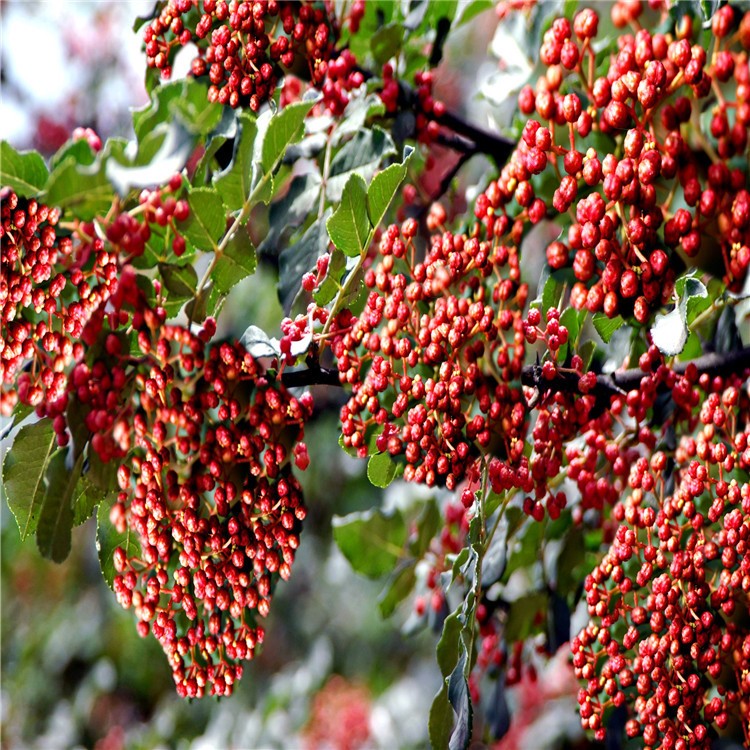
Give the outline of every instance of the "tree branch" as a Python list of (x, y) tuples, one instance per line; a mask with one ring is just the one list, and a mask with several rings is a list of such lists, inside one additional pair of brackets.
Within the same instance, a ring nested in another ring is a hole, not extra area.
[(516, 146), (516, 142), (501, 136), (479, 128), (464, 120), (454, 113), (447, 111), (441, 116), (437, 117), (432, 114), (426, 114), (432, 119), (457, 134), (471, 141), (474, 145), (474, 152), (483, 153), (493, 159), (498, 167), (502, 167), (506, 163)]
[(289, 388), (296, 387), (305, 387), (315, 385), (322, 385), (341, 386), (338, 370), (334, 369), (322, 368), (318, 366), (299, 370), (290, 371), (286, 370), (282, 373), (281, 378), (283, 385)]
[[(672, 371), (680, 375), (684, 374), (690, 365), (694, 365), (700, 374), (704, 373), (713, 376), (742, 372), (750, 367), (750, 347), (721, 354), (710, 353), (690, 361), (674, 363), (671, 367)], [(543, 378), (541, 364), (524, 366), (522, 374), (522, 383), (543, 392), (563, 392), (580, 393), (578, 384), (580, 377), (577, 373), (565, 370), (556, 372), (555, 377), (550, 380)], [(642, 379), (646, 374), (639, 367), (608, 374), (598, 374), (596, 384), (590, 392), (599, 400), (625, 394), (629, 391), (639, 388)]]
[[(672, 371), (680, 375), (684, 374), (690, 365), (694, 365), (699, 373), (714, 376), (742, 372), (750, 368), (750, 347), (722, 354), (710, 353), (688, 362), (676, 362), (671, 367)], [(579, 393), (579, 374), (568, 370), (558, 370), (553, 379), (548, 380), (543, 377), (541, 364), (526, 365), (522, 372), (522, 384), (536, 388), (541, 392), (564, 392)], [(624, 395), (629, 391), (639, 388), (642, 379), (646, 374), (639, 367), (612, 373), (597, 375), (596, 386), (589, 392), (599, 398), (607, 398), (617, 395)], [(281, 380), (286, 387), (302, 387), (316, 385), (341, 386), (338, 370), (319, 367), (282, 372)]]

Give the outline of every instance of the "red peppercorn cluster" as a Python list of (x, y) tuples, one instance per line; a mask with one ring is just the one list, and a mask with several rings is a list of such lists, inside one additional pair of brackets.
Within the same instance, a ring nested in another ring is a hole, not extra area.
[(610, 706), (627, 706), (629, 715), (625, 730), (628, 737), (642, 736), (647, 748), (709, 748), (716, 733), (735, 721), (743, 722), (747, 737), (750, 702), (750, 637), (741, 622), (750, 607), (750, 489), (747, 479), (750, 451), (747, 419), (750, 397), (741, 377), (713, 378), (689, 368), (681, 377), (661, 366), (647, 381), (669, 389), (677, 407), (675, 421), (684, 436), (671, 456), (660, 450), (640, 457), (630, 465), (627, 490), (612, 511), (617, 527), (609, 551), (584, 583), (591, 622), (571, 643), (576, 674), (584, 683), (578, 697), (583, 725), (601, 738), (605, 736), (604, 714)]
[(117, 475), (121, 490), (111, 512), (111, 520), (120, 532), (135, 531), (139, 549), (130, 555), (121, 547), (116, 548), (114, 589), (121, 606), (135, 610), (141, 635), (154, 634), (169, 658), (178, 692), (181, 696), (228, 695), (242, 672), (241, 661), (252, 657), (264, 634), (258, 619), (268, 615), (275, 580), (289, 577), (305, 512), (300, 485), (291, 472), (289, 445), (295, 445), (294, 460), (302, 469), (307, 465), (302, 426), (313, 410), (309, 394), (296, 398), (264, 372), (261, 366), (239, 344), (205, 344), (212, 330), (196, 335), (179, 326), (163, 326), (155, 335), (151, 352), (134, 377), (132, 446)]
[[(190, 43), (198, 46), (199, 54), (191, 63), (194, 76), (209, 76), (209, 100), (236, 107), (249, 106), (254, 112), (273, 95), (282, 69), (293, 70), (298, 58), (303, 58), (313, 85), (322, 87), (331, 110), (339, 114), (346, 105), (345, 91), (362, 83), (361, 73), (354, 70), (354, 57), (348, 52), (335, 56), (334, 47), (340, 31), (340, 21), (313, 2), (289, 2), (285, 0), (271, 0), (260, 2), (239, 2), (235, 0), (169, 0), (163, 4), (158, 15), (145, 29), (144, 37), (148, 66), (160, 70), (163, 77), (170, 78), (172, 61), (176, 50)], [(357, 28), (364, 12), (364, 2), (352, 3), (346, 19), (352, 28)]]
[[(93, 223), (79, 223), (73, 232), (58, 237), (59, 212), (32, 200), (20, 199), (13, 191), (3, 191), (0, 247), (3, 275), (0, 284), (0, 304), (2, 308), (2, 334), (0, 409), (8, 415), (18, 401), (36, 408), (37, 416), (52, 418), (60, 446), (69, 442), (66, 414), (71, 393), (80, 392), (81, 403), (89, 403), (83, 392), (99, 387), (105, 395), (111, 384), (108, 375), (98, 387), (79, 370), (73, 377), (70, 367), (81, 366), (89, 349), (106, 340), (106, 352), (113, 361), (121, 354), (122, 342), (113, 333), (130, 325), (137, 331), (145, 327), (155, 328), (164, 321), (163, 310), (149, 308), (130, 262), (143, 254), (152, 226), (167, 227), (174, 233), (173, 248), (177, 255), (185, 251), (185, 239), (177, 233), (175, 221), (185, 220), (190, 212), (187, 202), (166, 194), (178, 190), (183, 182), (177, 175), (166, 188), (143, 192), (140, 206), (129, 212), (115, 212), (102, 237)], [(111, 404), (101, 403), (100, 408), (109, 411), (106, 420), (110, 429), (115, 413), (111, 411), (113, 396), (101, 396)], [(104, 449), (103, 458), (110, 454)]]
[[(750, 215), (746, 176), (731, 160), (746, 154), (750, 104), (748, 54), (744, 36), (733, 32), (750, 24), (731, 6), (723, 6), (711, 19), (717, 47), (709, 60), (700, 44), (690, 44), (688, 28), (676, 36), (644, 29), (618, 37), (618, 52), (611, 60), (606, 75), (595, 76), (600, 64), (595, 48), (600, 18), (594, 9), (581, 10), (572, 22), (559, 17), (545, 34), (539, 56), (547, 70), (534, 87), (526, 86), (519, 95), (520, 111), (529, 118), (515, 154), (476, 205), (476, 216), (501, 233), (522, 234), (525, 224), (534, 224), (551, 215), (568, 214), (572, 220), (566, 235), (547, 247), (547, 261), (553, 269), (572, 268), (577, 280), (569, 296), (573, 307), (614, 316), (622, 314), (645, 324), (656, 309), (669, 300), (682, 258), (711, 253), (723, 262), (726, 283), (739, 287), (750, 263)], [(537, 194), (538, 186), (547, 172), (554, 174), (558, 184), (550, 200)], [(702, 133), (693, 112), (713, 111), (709, 132)], [(634, 4), (618, 3), (618, 14), (634, 18)]]
[(380, 260), (364, 274), (370, 293), (363, 313), (356, 319), (346, 310), (335, 322), (332, 346), (342, 383), (351, 386), (353, 395), (340, 412), (344, 444), (367, 456), (369, 440), (377, 434), (377, 450), (406, 458), (405, 479), (453, 489), (483, 452), (496, 440), (514, 457), (522, 450), (526, 416), (520, 388), (511, 385), (520, 378), (524, 352), (522, 311), (528, 290), (520, 281), (517, 248), (489, 240), (446, 232), (433, 234), (424, 261), (416, 262), (417, 221), (409, 218), (400, 226), (390, 225), (383, 234), (378, 247)]
[[(2, 200), (0, 234), (0, 265), (3, 271), (0, 281), (0, 321), (2, 328), (0, 359), (2, 386), (0, 405), (3, 414), (9, 415), (20, 396), (21, 401), (35, 406), (46, 400), (56, 401), (63, 397), (65, 382), (64, 370), (74, 356), (74, 336), (65, 334), (80, 334), (81, 320), (86, 314), (64, 304), (60, 296), (69, 280), (59, 271), (65, 258), (74, 252), (69, 237), (58, 240), (56, 228), (59, 218), (59, 212), (37, 202), (20, 199), (14, 192), (6, 190), (1, 193)], [(41, 319), (43, 315), (58, 322), (58, 330), (51, 330), (49, 323)], [(33, 364), (28, 373), (23, 371), (29, 361)], [(89, 284), (84, 291), (91, 292)]]

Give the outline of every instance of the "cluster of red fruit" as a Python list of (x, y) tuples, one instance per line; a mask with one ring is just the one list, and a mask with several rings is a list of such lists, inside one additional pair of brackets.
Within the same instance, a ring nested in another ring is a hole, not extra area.
[(178, 225), (189, 216), (188, 202), (177, 197), (183, 182), (178, 175), (164, 188), (142, 192), (138, 205), (127, 211), (115, 204), (104, 225), (75, 222), (63, 236), (58, 236), (59, 213), (7, 190), (2, 193), (2, 403), (4, 412), (10, 413), (18, 401), (36, 408), (37, 416), (52, 418), (59, 445), (65, 446), (73, 435), (78, 455), (87, 443), (103, 462), (123, 461), (118, 473), (120, 492), (110, 517), (119, 532), (134, 531), (135, 544), (116, 550), (114, 588), (121, 605), (135, 608), (142, 636), (152, 631), (167, 652), (180, 695), (227, 694), (264, 634), (255, 617), (267, 615), (275, 579), (288, 578), (305, 513), (300, 485), (290, 471), (292, 459), (301, 470), (309, 463), (301, 428), (313, 410), (309, 393), (296, 399), (239, 345), (210, 343), (217, 325), (209, 318), (198, 336), (181, 327), (167, 325), (159, 280), (142, 285), (134, 265), (157, 229), (158, 255), (182, 255), (187, 247)]
[[(595, 10), (585, 9), (572, 22), (559, 17), (545, 34), (539, 57), (548, 69), (535, 86), (523, 88), (518, 101), (523, 114), (540, 118), (527, 121), (519, 147), (477, 208), (479, 218), (515, 213), (514, 220), (537, 223), (551, 214), (569, 214), (573, 220), (565, 237), (547, 247), (547, 260), (553, 269), (572, 267), (576, 280), (570, 299), (574, 307), (614, 315), (633, 315), (641, 324), (649, 320), (651, 313), (671, 298), (679, 253), (693, 257), (703, 249), (722, 260), (726, 282), (737, 285), (750, 263), (750, 205), (744, 172), (729, 161), (746, 152), (750, 104), (748, 53), (750, 35), (742, 32), (750, 23), (726, 5), (713, 16), (712, 25), (717, 48), (709, 60), (703, 47), (688, 40), (693, 27), (683, 29), (679, 39), (641, 29), (635, 35), (622, 35), (606, 75), (597, 77), (595, 42), (600, 21)], [(702, 111), (711, 106), (715, 109), (709, 132), (696, 139), (686, 130), (694, 109)], [(534, 186), (545, 172), (555, 173), (558, 185), (551, 199), (537, 195)], [(613, 146), (602, 151), (602, 137), (623, 139), (621, 155)], [(576, 92), (582, 80), (585, 97)], [(732, 34), (739, 22), (740, 34)]]
[(642, 398), (653, 403), (657, 390), (667, 388), (677, 406), (673, 424), (684, 433), (672, 457), (660, 450), (639, 458), (630, 467), (627, 489), (612, 511), (618, 525), (609, 551), (584, 583), (591, 622), (572, 642), (576, 674), (585, 684), (578, 696), (583, 724), (601, 738), (605, 735), (604, 713), (611, 706), (628, 706), (627, 736), (642, 736), (647, 747), (680, 748), (708, 746), (712, 729), (725, 730), (730, 722), (745, 722), (750, 711), (750, 636), (742, 622), (750, 604), (750, 484), (745, 480), (750, 463), (750, 440), (735, 418), (750, 408), (742, 377), (700, 377), (693, 366), (682, 377), (662, 366), (643, 378)]
[[(209, 100), (236, 107), (247, 106), (254, 111), (272, 97), (283, 69), (294, 73), (298, 65), (306, 67), (306, 74), (315, 86), (328, 85), (331, 102), (338, 97), (337, 114), (346, 105), (341, 96), (334, 97), (334, 90), (355, 85), (349, 74), (354, 72), (350, 54), (338, 62), (334, 47), (340, 33), (340, 20), (316, 3), (279, 0), (248, 2), (217, 0), (168, 0), (162, 7), (159, 15), (147, 25), (144, 35), (148, 65), (161, 71), (163, 77), (168, 79), (176, 50), (191, 43), (198, 47), (199, 55), (191, 62), (194, 76), (209, 76)], [(364, 13), (364, 1), (358, 0), (349, 7), (347, 20), (351, 29), (356, 30)], [(363, 81), (359, 73), (357, 86)]]
[[(123, 342), (113, 333), (132, 325), (135, 330), (157, 327), (164, 319), (164, 310), (147, 306), (144, 293), (138, 286), (131, 262), (143, 253), (153, 226), (170, 226), (174, 232), (174, 250), (178, 255), (185, 250), (185, 240), (177, 233), (175, 221), (185, 220), (190, 212), (187, 202), (170, 195), (182, 185), (179, 175), (164, 189), (143, 192), (140, 206), (129, 212), (114, 210), (102, 237), (93, 223), (78, 223), (73, 231), (58, 235), (59, 212), (35, 201), (22, 199), (10, 190), (2, 190), (2, 224), (0, 246), (3, 273), (0, 289), (2, 336), (0, 405), (4, 414), (10, 413), (18, 401), (35, 408), (38, 416), (53, 418), (60, 445), (68, 444), (66, 412), (70, 395), (77, 395), (81, 403), (88, 404), (91, 385), (83, 358), (100, 341), (109, 356), (120, 355)], [(112, 426), (113, 393), (105, 395), (112, 382), (105, 383), (100, 408), (109, 412), (107, 429)], [(92, 433), (109, 431), (95, 420), (88, 425)]]
[[(183, 696), (229, 695), (242, 670), (240, 661), (251, 658), (264, 633), (257, 619), (267, 616), (275, 580), (289, 578), (305, 510), (300, 485), (290, 471), (291, 446), (302, 446), (303, 426), (313, 410), (309, 393), (298, 399), (264, 373), (262, 366), (238, 344), (205, 344), (213, 333), (211, 325), (197, 336), (178, 326), (164, 326), (155, 334), (156, 340), (139, 366), (130, 400), (134, 413), (129, 461), (117, 472), (121, 490), (111, 512), (111, 520), (121, 533), (131, 529), (140, 543), (130, 555), (122, 547), (116, 548), (114, 589), (121, 605), (134, 609), (142, 636), (152, 632), (168, 655), (178, 693)], [(298, 449), (294, 451), (298, 468), (306, 464)]]
[(527, 286), (520, 283), (517, 248), (479, 237), (480, 226), (472, 237), (446, 232), (433, 234), (425, 259), (418, 262), (415, 238), (419, 224), (408, 218), (401, 226), (391, 225), (384, 231), (378, 247), (380, 260), (365, 273), (365, 285), (371, 289), (364, 311), (355, 319), (347, 309), (338, 316), (332, 328), (332, 347), (342, 383), (352, 388), (352, 396), (341, 410), (343, 443), (365, 457), (371, 439), (375, 438), (377, 450), (405, 460), (404, 479), (432, 485), (441, 484), (453, 490), (488, 449), (505, 450), (512, 460), (520, 456), (527, 416), (520, 388), (511, 384), (519, 379), (525, 351), (521, 313), (527, 299)]

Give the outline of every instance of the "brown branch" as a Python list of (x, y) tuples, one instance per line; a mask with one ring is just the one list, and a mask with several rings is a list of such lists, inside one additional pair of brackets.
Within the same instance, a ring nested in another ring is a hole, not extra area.
[[(714, 376), (742, 372), (750, 368), (750, 347), (721, 354), (710, 353), (690, 361), (674, 363), (670, 368), (677, 374), (684, 374), (690, 365), (694, 365), (699, 373)], [(522, 383), (543, 392), (553, 391), (579, 393), (578, 383), (581, 376), (571, 370), (558, 370), (551, 380), (545, 379), (542, 374), (542, 366), (538, 364), (524, 366), (522, 373)], [(607, 374), (598, 374), (595, 387), (589, 392), (599, 398), (607, 398), (617, 395), (624, 395), (629, 391), (639, 388), (642, 379), (646, 374), (639, 367)], [(300, 387), (318, 385), (341, 386), (338, 370), (318, 367), (313, 367), (306, 369), (286, 371), (282, 374), (282, 383), (288, 387)]]
[(315, 385), (320, 385), (341, 386), (338, 370), (318, 367), (313, 366), (307, 369), (289, 371), (285, 370), (281, 376), (282, 383), (287, 387), (305, 387)]
[(425, 113), (442, 126), (467, 139), (474, 144), (474, 153), (483, 153), (493, 159), (498, 167), (502, 167), (508, 160), (516, 146), (516, 142), (507, 138), (482, 129), (464, 120), (454, 113), (447, 111), (440, 117)]
[[(680, 375), (684, 374), (690, 365), (694, 365), (699, 373), (714, 376), (742, 372), (750, 367), (750, 347), (721, 354), (710, 353), (686, 362), (675, 362), (671, 367), (672, 371)], [(558, 370), (550, 381), (542, 376), (542, 366), (538, 364), (524, 366), (522, 374), (522, 384), (535, 388), (542, 393), (550, 391), (580, 393), (578, 384), (580, 377), (577, 373), (567, 370)], [(646, 374), (639, 367), (607, 374), (598, 374), (596, 384), (590, 392), (598, 399), (606, 399), (618, 395), (624, 395), (628, 392), (639, 388), (642, 379)]]

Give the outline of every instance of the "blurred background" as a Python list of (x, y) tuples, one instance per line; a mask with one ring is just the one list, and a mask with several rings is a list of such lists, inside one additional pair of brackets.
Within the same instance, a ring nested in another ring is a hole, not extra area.
[[(376, 602), (382, 585), (355, 575), (331, 541), (331, 517), (379, 505), (408, 504), (425, 498), (414, 489), (396, 482), (385, 494), (371, 487), (364, 474), (365, 464), (350, 458), (338, 448), (338, 390), (321, 388), (315, 397), (321, 413), (308, 428), (310, 467), (303, 477), (309, 511), (291, 581), (277, 588), (262, 654), (249, 664), (231, 699), (185, 702), (176, 696), (165, 657), (155, 639), (137, 637), (134, 616), (119, 607), (99, 571), (93, 519), (74, 531), (73, 553), (62, 566), (42, 560), (31, 539), (21, 544), (16, 524), (3, 501), (1, 509), (2, 616), (1, 742), (3, 748), (93, 748), (100, 750), (171, 748), (306, 748), (342, 750), (427, 747), (427, 714), (440, 680), (433, 650), (438, 636), (429, 630), (406, 636), (401, 627), (410, 614), (408, 602), (390, 621), (381, 620)], [(75, 126), (92, 127), (101, 137), (130, 135), (130, 109), (146, 104), (139, 36), (130, 31), (136, 16), (150, 12), (154, 3), (141, 0), (110, 2), (0, 0), (0, 136), (19, 148), (36, 148), (48, 156), (67, 140)], [(441, 98), (484, 127), (508, 123), (508, 100), (534, 67), (519, 48), (511, 21), (498, 26), (497, 14), (490, 12), (451, 39), (436, 87)], [(552, 664), (537, 686), (522, 684), (508, 693), (516, 724), (498, 748), (535, 750), (582, 743), (575, 707), (575, 688), (564, 659)], [(282, 316), (272, 277), (262, 269), (234, 291), (224, 319), (223, 335), (240, 335), (250, 322), (274, 332)], [(481, 185), (489, 165), (476, 158), (460, 174), (470, 199), (472, 184)]]

